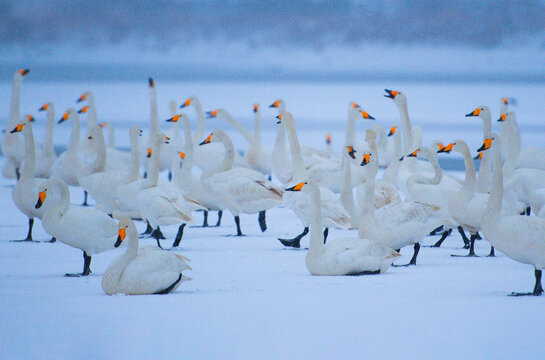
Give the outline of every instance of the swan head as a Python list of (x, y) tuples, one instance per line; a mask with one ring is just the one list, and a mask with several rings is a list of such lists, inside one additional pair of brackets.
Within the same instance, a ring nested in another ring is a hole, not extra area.
[(356, 159), (355, 154), (357, 151), (352, 147), (354, 146), (348, 145), (347, 148), (347, 152), (350, 157), (355, 160)]
[(45, 111), (54, 106), (53, 105), (52, 103), (47, 103), (43, 105), (37, 110), (40, 111)]
[(393, 99), (394, 101), (397, 105), (406, 104), (406, 98), (404, 94), (400, 92), (395, 90), (385, 89), (386, 94), (384, 96), (388, 98)]
[(253, 106), (253, 111), (254, 113), (258, 113), (260, 109), (260, 107), (258, 103), (255, 103)]
[(280, 114), (276, 116), (277, 122), (277, 124), (281, 124), (282, 123), (288, 118), (290, 118), (293, 123), (293, 117), (290, 112), (286, 112), (284, 113), (280, 113)]
[(303, 187), (307, 184), (309, 183), (307, 182), (301, 182), (289, 188), (286, 188), (285, 191), (302, 191)]
[(390, 129), (388, 134), (386, 135), (390, 137), (391, 136), (395, 135), (395, 134), (397, 130), (397, 126), (392, 126)]
[(133, 137), (141, 136), (143, 131), (136, 125), (132, 125), (130, 129), (130, 136)]
[(148, 80), (149, 89), (150, 88), (154, 88), (155, 86), (155, 82), (153, 78), (149, 77)]
[(367, 153), (362, 155), (362, 163), (361, 161), (360, 166), (365, 166), (369, 164), (370, 164), (372, 158), (372, 154), (371, 153)]
[(420, 148), (413, 151), (413, 152), (407, 155), (407, 157), (417, 157), (419, 152), (422, 150)]
[(16, 76), (24, 77), (28, 74), (30, 70), (28, 69), (19, 69), (21, 70), (17, 70), (15, 73)]
[(497, 122), (505, 122), (506, 118), (507, 118), (507, 114), (506, 113), (502, 113), (501, 115), (500, 113), (500, 117), (497, 120)]
[(331, 144), (332, 138), (330, 134), (326, 134), (326, 144), (329, 144), (327, 145)]
[(92, 92), (88, 91), (85, 91), (76, 101), (76, 103), (79, 103), (88, 100), (92, 100), (93, 95)]
[(490, 111), (488, 107), (484, 105), (481, 105), (473, 110), (473, 111), (465, 115), (467, 117), (472, 117), (477, 116), (482, 118), (486, 116), (490, 117)]
[(269, 108), (278, 108), (283, 105), (285, 105), (284, 101), (281, 99), (276, 99), (270, 106), (269, 104)]
[(134, 226), (134, 224), (132, 220), (128, 218), (124, 218), (119, 221), (118, 226), (118, 234), (116, 242), (114, 245), (116, 248), (120, 246), (126, 237), (127, 229), (130, 225)]
[(89, 109), (89, 106), (87, 105), (85, 106), (84, 106), (76, 112), (78, 112), (78, 114), (84, 113), (87, 113)]
[(481, 151), (482, 152), (478, 152), (478, 154), (474, 157), (472, 158), (475, 160), (481, 160), (483, 156), (483, 152)]
[(219, 109), (214, 109), (216, 110), (208, 111), (206, 112), (207, 118), (213, 118), (217, 117), (220, 111)]
[(26, 116), (25, 114), (26, 121), (29, 122), (35, 122), (35, 118), (32, 115), (28, 114)]
[(362, 117), (362, 118), (371, 120), (375, 120), (376, 119), (364, 110), (362, 109), (358, 109), (358, 110), (360, 113)]
[(89, 140), (98, 139), (103, 139), (102, 127), (100, 126), (94, 126), (89, 129), (89, 134), (88, 138)]
[(45, 201), (47, 194), (48, 189), (47, 188), (47, 181), (46, 183), (42, 183), (40, 186), (38, 194), (38, 199), (36, 204), (35, 207), (37, 209), (41, 208)]
[(22, 132), (25, 125), (27, 125), (27, 122), (25, 121), (23, 121), (19, 123), (15, 126), (16, 127), (9, 132), (11, 133), (15, 133)]
[(167, 122), (176, 122), (180, 120), (181, 117), (182, 116), (177, 114), (170, 118), (165, 121)]

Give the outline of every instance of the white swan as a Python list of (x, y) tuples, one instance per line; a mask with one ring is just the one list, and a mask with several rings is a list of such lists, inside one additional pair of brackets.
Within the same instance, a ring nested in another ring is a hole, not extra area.
[[(321, 222), (326, 228), (323, 238), (327, 238), (328, 228), (331, 227), (348, 228), (350, 225), (350, 216), (344, 208), (341, 202), (340, 197), (327, 188), (320, 187), (320, 194), (322, 210), (322, 218)], [(291, 239), (277, 239), (285, 246), (299, 248), (301, 238), (308, 233), (312, 215), (312, 210), (309, 197), (304, 193), (297, 193), (289, 192), (284, 194), (283, 199), (284, 205), (292, 210), (301, 221), (303, 223), (304, 229), (302, 233)], [(292, 175), (293, 181), (297, 183), (308, 180), (308, 175), (307, 170), (304, 165), (300, 146), (296, 131), (293, 117), (291, 113), (287, 112), (277, 116), (279, 126), (283, 124), (288, 130), (288, 135), (291, 152)], [(339, 176), (343, 176), (341, 171)]]
[(58, 123), (62, 123), (70, 119), (72, 122), (72, 130), (69, 144), (66, 151), (61, 154), (54, 165), (52, 177), (56, 177), (62, 179), (67, 185), (74, 186), (79, 186), (78, 177), (81, 164), (79, 150), (80, 128), (80, 120), (77, 111), (73, 108), (69, 108), (58, 122)]
[(35, 173), (36, 177), (48, 178), (51, 176), (57, 157), (54, 147), (53, 140), (53, 131), (55, 120), (55, 108), (53, 103), (49, 102), (40, 107), (38, 111), (47, 111), (47, 121), (43, 146), (36, 154), (36, 160), (37, 160)]
[[(283, 184), (288, 183), (293, 176), (291, 160), (286, 143), (285, 128), (284, 124), (280, 123), (277, 127), (275, 141), (272, 152), (272, 170), (277, 179)], [(277, 99), (268, 107), (278, 109), (277, 116), (287, 111), (286, 108), (285, 102), (281, 99)]]
[(43, 209), (35, 209), (36, 199), (36, 195), (38, 192), (40, 180), (35, 177), (35, 161), (34, 138), (31, 123), (23, 121), (16, 125), (10, 132), (12, 134), (22, 132), (25, 143), (25, 150), (24, 148), (25, 157), (22, 170), (20, 173), (20, 177), (12, 191), (12, 198), (17, 208), (29, 218), (29, 226), (27, 236), (24, 240), (13, 240), (16, 241), (33, 241), (32, 236), (32, 231), (35, 217), (41, 219), (44, 213)]
[(182, 282), (192, 279), (182, 273), (186, 270), (192, 270), (186, 262), (190, 260), (182, 255), (152, 247), (139, 248), (138, 234), (134, 222), (128, 218), (123, 218), (118, 225), (118, 236), (114, 247), (118, 247), (128, 236), (128, 246), (126, 252), (114, 260), (104, 273), (102, 280), (102, 289), (108, 296), (120, 293), (131, 295), (156, 294), (167, 294), (177, 289)]
[(407, 102), (405, 95), (401, 92), (393, 90), (385, 89), (386, 93), (385, 97), (392, 99), (396, 105), (400, 114), (401, 121), (402, 135), (402, 148), (404, 154), (410, 153), (421, 146), (420, 140), (421, 128), (418, 126), (412, 126), (409, 118)]
[[(479, 167), (479, 171), (477, 177), (475, 191), (481, 193), (489, 193), (491, 184), (491, 162), (490, 153), (484, 152)], [(482, 120), (483, 124), (483, 139), (489, 137), (491, 132), (491, 115), (490, 110), (486, 105), (481, 105), (475, 109), (471, 112), (465, 115), (467, 117), (471, 117), (478, 116)]]
[(97, 210), (70, 205), (70, 195), (68, 187), (61, 179), (53, 178), (44, 182), (40, 186), (36, 208), (44, 207), (44, 214), (42, 218), (42, 225), (46, 232), (65, 244), (83, 250), (84, 264), (82, 274), (66, 274), (66, 276), (85, 276), (91, 273), (90, 265), (92, 255), (113, 249), (116, 240), (117, 230), (117, 223), (107, 215)]
[(228, 135), (223, 130), (215, 130), (199, 145), (204, 145), (214, 142), (224, 143), (225, 153), (222, 163), (214, 169), (204, 171), (201, 176), (201, 180), (203, 187), (214, 194), (222, 204), (223, 207), (228, 209), (233, 214), (237, 228), (237, 236), (242, 236), (239, 214), (243, 213), (248, 214), (259, 213), (259, 223), (262, 233), (266, 230), (265, 214), (266, 210), (281, 204), (282, 200), (283, 191), (271, 182), (261, 173), (251, 169), (238, 167), (237, 169), (232, 167), (234, 156), (234, 150), (232, 142)]
[(203, 208), (194, 200), (180, 192), (178, 188), (171, 184), (158, 184), (159, 167), (161, 146), (166, 141), (168, 144), (168, 139), (162, 132), (154, 136), (151, 148), (149, 152), (151, 164), (149, 168), (148, 181), (144, 182), (142, 188), (137, 194), (138, 202), (138, 210), (143, 219), (147, 220), (153, 229), (155, 229), (151, 236), (156, 239), (158, 246), (161, 247), (160, 243), (160, 239), (164, 238), (160, 230), (160, 226), (180, 224), (173, 246), (177, 247), (182, 238), (185, 225), (193, 220), (191, 211)]
[(541, 283), (542, 271), (545, 266), (545, 226), (545, 220), (536, 217), (514, 216), (505, 216), (501, 214), (503, 190), (501, 155), (501, 141), (498, 135), (493, 133), (491, 137), (492, 141), (491, 147), (493, 152), (493, 176), (492, 191), (487, 206), (485, 214), (482, 219), (482, 233), (490, 244), (509, 257), (516, 261), (534, 266), (536, 279), (533, 292), (527, 293), (512, 293), (512, 295), (541, 295), (543, 291)]
[(184, 151), (177, 154), (182, 158), (183, 166), (180, 171), (179, 166), (175, 166), (173, 172), (173, 183), (177, 185), (208, 210), (204, 210), (203, 227), (208, 227), (208, 211), (213, 210), (218, 212), (218, 219), (215, 227), (219, 227), (221, 223), (222, 213), (222, 206), (218, 199), (210, 192), (204, 189), (199, 175), (198, 177), (192, 175), (193, 162), (194, 158), (194, 147), (189, 118), (186, 114), (175, 115), (166, 121), (173, 122), (182, 122), (184, 133), (185, 142)]
[(116, 149), (115, 136), (115, 132), (114, 125), (110, 122), (106, 121), (98, 124), (100, 128), (105, 128), (108, 132), (108, 144), (106, 148), (106, 158), (105, 171), (122, 171), (129, 172), (131, 167), (131, 155), (130, 151), (127, 151)]
[[(203, 170), (209, 170), (217, 167), (221, 164), (221, 160), (224, 154), (224, 147), (219, 144), (214, 144), (204, 147), (199, 146), (194, 148), (194, 163)], [(193, 135), (193, 143), (199, 143), (203, 137), (206, 129), (206, 122), (204, 113), (200, 102), (196, 96), (191, 96), (180, 105), (180, 108), (184, 108), (190, 106), (194, 106), (196, 113), (198, 122), (197, 123), (197, 127)], [(246, 162), (238, 152), (234, 152), (234, 166), (247, 166)]]
[(8, 178), (16, 177), (18, 180), (21, 173), (19, 173), (24, 157), (24, 146), (23, 139), (17, 134), (11, 134), (9, 129), (13, 129), (20, 120), (20, 90), (22, 79), (29, 73), (29, 69), (17, 70), (14, 74), (10, 111), (8, 123), (6, 127), (6, 131), (3, 136), (1, 146), (2, 153), (8, 160), (5, 164), (3, 170), (3, 175)]
[(311, 231), (309, 248), (305, 261), (308, 271), (313, 275), (356, 275), (377, 274), (386, 272), (399, 253), (375, 241), (358, 238), (338, 238), (331, 240), (324, 244), (322, 233), (321, 214), (322, 203), (319, 187), (310, 183), (302, 182), (285, 191), (304, 191), (310, 196), (312, 213)]

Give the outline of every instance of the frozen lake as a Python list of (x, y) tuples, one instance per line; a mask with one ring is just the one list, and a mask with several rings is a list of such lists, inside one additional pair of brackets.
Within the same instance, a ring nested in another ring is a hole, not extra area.
[[(11, 201), (12, 180), (0, 179), (0, 320), (0, 359), (101, 358), (209, 358), (310, 358), (314, 359), (367, 358), (542, 359), (545, 352), (543, 312), (544, 298), (517, 298), (506, 296), (512, 291), (530, 291), (534, 283), (533, 269), (499, 254), (496, 258), (452, 258), (451, 253), (463, 254), (461, 236), (453, 234), (440, 249), (422, 248), (416, 268), (392, 268), (384, 275), (356, 277), (313, 277), (308, 274), (304, 261), (306, 251), (285, 249), (276, 239), (301, 232), (301, 224), (289, 210), (280, 207), (267, 212), (268, 231), (260, 233), (256, 216), (241, 216), (244, 238), (229, 237), (236, 231), (232, 217), (225, 212), (222, 228), (187, 228), (179, 252), (192, 260), (191, 282), (184, 282), (175, 294), (160, 296), (107, 296), (101, 291), (101, 276), (112, 260), (126, 250), (119, 249), (94, 256), (91, 266), (93, 274), (86, 278), (64, 278), (63, 273), (82, 270), (82, 252), (57, 242), (32, 244), (8, 242), (26, 236), (27, 220)], [(463, 117), (477, 106), (488, 103), (495, 119), (499, 113), (499, 98), (505, 95), (517, 98), (516, 110), (524, 144), (541, 145), (545, 136), (543, 86), (538, 84), (414, 83), (172, 83), (157, 81), (160, 119), (169, 118), (168, 103), (173, 98), (179, 103), (194, 94), (200, 97), (205, 111), (224, 106), (245, 125), (252, 124), (251, 105), (258, 100), (263, 107), (264, 142), (272, 147), (276, 112), (265, 107), (281, 96), (295, 116), (301, 142), (323, 148), (325, 133), (332, 133), (335, 148), (342, 146), (348, 100), (356, 100), (377, 119), (376, 123), (388, 127), (399, 119), (395, 104), (382, 96), (384, 87), (401, 90), (407, 95), (412, 122), (424, 128), (424, 145), (439, 137), (446, 142), (459, 138), (467, 139), (472, 150), (480, 145), (483, 128), (479, 119)], [(41, 135), (46, 116), (36, 111), (46, 100), (56, 102), (58, 116), (86, 90), (94, 90), (100, 120), (113, 121), (118, 129), (116, 136), (119, 146), (128, 146), (127, 127), (136, 122), (146, 131), (149, 112), (147, 81), (139, 83), (55, 83), (25, 81), (22, 90), (22, 114), (31, 113), (37, 118), (36, 133)], [(6, 123), (11, 83), (0, 82), (0, 122)], [(67, 144), (70, 124), (56, 125), (55, 144)], [(208, 120), (208, 130), (217, 126), (230, 130), (240, 151), (246, 148), (242, 138), (218, 120)], [(176, 225), (162, 229), (168, 239), (162, 242), (168, 248), (176, 233)], [(36, 239), (45, 241), (48, 237), (37, 220), (34, 233)], [(480, 255), (488, 254), (489, 244), (478, 240), (475, 251)], [(81, 189), (71, 189), (73, 204), (82, 203)], [(407, 263), (413, 251), (406, 247), (397, 263)], [(350, 232), (331, 230), (330, 240)], [(358, 123), (359, 138), (369, 123)], [(438, 238), (429, 236), (424, 243), (431, 244)], [(153, 245), (153, 240), (142, 240), (140, 245)], [(194, 110), (187, 112), (194, 121)]]

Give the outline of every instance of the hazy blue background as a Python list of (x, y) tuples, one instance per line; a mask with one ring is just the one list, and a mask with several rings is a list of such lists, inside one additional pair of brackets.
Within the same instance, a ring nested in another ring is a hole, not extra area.
[(543, 82), (545, 78), (545, 0), (525, 0), (471, 1), (463, 0), (363, 1), (279, 0), (273, 1), (239, 0), (178, 1), (174, 0), (143, 1), (10, 1), (0, 0), (0, 61), (2, 76), (10, 77), (13, 67), (28, 66), (34, 68), (33, 79), (134, 79), (151, 75), (174, 79), (258, 79), (275, 80), (304, 79), (308, 80), (355, 79), (461, 80), (505, 80)]

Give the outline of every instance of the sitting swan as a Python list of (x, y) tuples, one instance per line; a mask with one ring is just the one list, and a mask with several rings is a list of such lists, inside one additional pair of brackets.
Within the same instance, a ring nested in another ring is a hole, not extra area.
[(104, 274), (102, 281), (102, 289), (108, 296), (120, 293), (131, 295), (154, 294), (167, 294), (177, 289), (183, 281), (192, 280), (183, 274), (183, 270), (191, 270), (190, 266), (185, 262), (190, 260), (184, 256), (153, 247), (139, 248), (138, 234), (134, 222), (128, 218), (123, 218), (118, 225), (118, 236), (114, 247), (118, 247), (128, 236), (128, 246), (125, 253), (112, 262)]
[(66, 276), (88, 276), (91, 272), (90, 265), (92, 255), (113, 249), (117, 232), (117, 223), (107, 215), (97, 210), (70, 205), (70, 195), (68, 187), (61, 179), (53, 178), (44, 182), (40, 185), (37, 202), (35, 206), (38, 209), (44, 206), (44, 214), (42, 218), (42, 225), (45, 231), (63, 243), (83, 251), (84, 263), (82, 274), (66, 274)]
[(320, 189), (311, 183), (303, 182), (285, 190), (288, 191), (304, 191), (308, 193), (311, 199), (312, 212), (311, 233), (310, 245), (306, 257), (306, 264), (307, 268), (312, 275), (356, 275), (377, 274), (386, 272), (396, 257), (400, 256), (399, 253), (377, 242), (371, 240), (358, 238), (343, 238), (331, 240), (324, 244), (322, 234)]
[(484, 146), (493, 150), (493, 169), (492, 190), (481, 225), (483, 235), (490, 244), (509, 257), (516, 261), (534, 266), (535, 272), (535, 285), (533, 291), (528, 293), (511, 293), (515, 296), (528, 295), (540, 296), (543, 292), (541, 283), (542, 271), (545, 266), (545, 226), (545, 220), (536, 217), (518, 216), (505, 216), (501, 214), (503, 191), (503, 179), (501, 157), (501, 140), (497, 134), (492, 133), (489, 144)]

